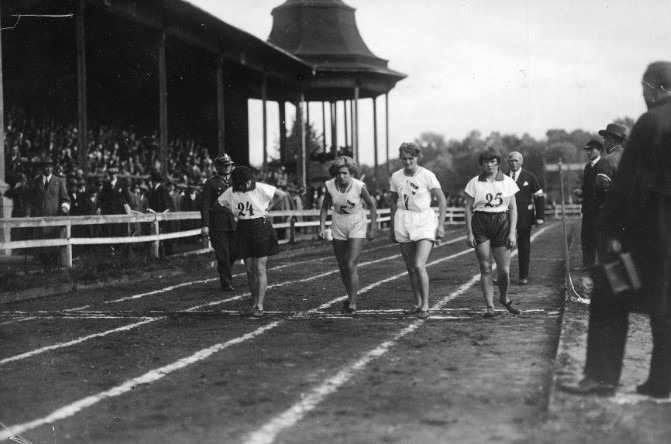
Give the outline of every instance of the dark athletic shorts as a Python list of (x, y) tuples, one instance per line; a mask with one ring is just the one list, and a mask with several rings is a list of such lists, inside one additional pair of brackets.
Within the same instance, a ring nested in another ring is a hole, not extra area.
[(263, 217), (249, 220), (238, 220), (235, 236), (236, 242), (235, 255), (235, 259), (244, 259), (250, 257), (265, 257), (274, 255), (279, 253), (279, 247), (276, 233), (270, 222), (267, 218)]
[(489, 239), (491, 247), (499, 247), (506, 246), (509, 230), (509, 212), (499, 212), (495, 213), (476, 211), (471, 221), (471, 225), (476, 244), (481, 244)]

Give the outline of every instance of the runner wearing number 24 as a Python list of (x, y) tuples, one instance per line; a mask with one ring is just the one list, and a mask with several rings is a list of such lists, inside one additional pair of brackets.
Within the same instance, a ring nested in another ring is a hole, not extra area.
[(515, 182), (499, 170), (502, 158), (497, 148), (487, 147), (480, 153), (479, 162), (483, 170), (481, 174), (471, 179), (466, 186), (465, 219), (467, 231), (467, 245), (475, 249), (481, 273), (480, 283), (486, 304), (485, 318), (495, 317), (493, 299), (492, 254), (496, 263), (498, 276), (497, 283), (499, 290), (499, 301), (511, 314), (521, 314), (507, 295), (509, 283), (511, 252), (516, 243), (516, 233), (517, 211), (515, 195), (519, 190)]

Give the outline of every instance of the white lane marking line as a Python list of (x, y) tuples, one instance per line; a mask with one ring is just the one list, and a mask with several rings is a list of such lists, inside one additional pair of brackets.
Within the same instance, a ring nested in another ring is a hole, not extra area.
[(129, 330), (156, 320), (154, 319), (148, 319), (141, 322), (102, 332), (78, 338), (74, 340), (43, 347), (32, 351), (2, 359), (0, 361), (0, 365), (2, 365), (15, 361), (28, 358), (49, 351), (78, 344), (86, 341), (92, 339), (106, 336), (110, 334)]
[(648, 396), (640, 395), (635, 392), (635, 388), (631, 388), (632, 392), (618, 393), (614, 396), (608, 399), (610, 402), (617, 405), (635, 405), (644, 403), (665, 404), (671, 403), (671, 398), (653, 398)]
[[(76, 339), (71, 341), (55, 344), (18, 355), (13, 356), (0, 360), (0, 365), (4, 365), (5, 363), (27, 358), (49, 351), (74, 345), (81, 343), (87, 340), (124, 330), (129, 330), (153, 322), (166, 319), (166, 317), (157, 317), (141, 322), (134, 323), (121, 328), (114, 329)], [(268, 286), (268, 290), (280, 287), (319, 279), (339, 272), (338, 269), (321, 274), (298, 280), (282, 282)], [(185, 312), (190, 312), (236, 300), (252, 295), (248, 292), (233, 297), (217, 301), (213, 301), (186, 309)], [(389, 256), (371, 261), (365, 262), (359, 265), (361, 267), (396, 258), (402, 256), (399, 254)], [(327, 307), (343, 298), (339, 297), (327, 306)]]
[(64, 407), (57, 409), (47, 416), (33, 421), (8, 427), (0, 432), (0, 441), (8, 439), (19, 434), (50, 423), (70, 417), (84, 409), (93, 406), (104, 399), (116, 397), (128, 392), (143, 384), (150, 384), (159, 380), (171, 373), (192, 364), (205, 359), (214, 354), (224, 349), (251, 339), (279, 325), (282, 321), (276, 321), (237, 338), (206, 348), (168, 365), (150, 371), (138, 377), (129, 380), (120, 385), (94, 395), (86, 397)]
[[(274, 322), (242, 336), (200, 351), (186, 358), (181, 359), (175, 363), (149, 372), (139, 377), (128, 381), (121, 385), (95, 395), (84, 398), (69, 405), (58, 409), (45, 417), (25, 423), (12, 426), (0, 433), (0, 440), (7, 439), (11, 436), (72, 416), (85, 408), (89, 407), (105, 399), (121, 395), (133, 389), (135, 385), (152, 383), (172, 372), (209, 357), (210, 355), (231, 345), (241, 343), (286, 322), (286, 320), (279, 320)], [(359, 294), (363, 294), (382, 284), (406, 275), (407, 271), (390, 277), (361, 288)], [(320, 310), (326, 308), (347, 297), (346, 295), (301, 313), (316, 313)], [(339, 271), (335, 270), (305, 279), (300, 281), (317, 279)], [(434, 262), (431, 264), (444, 261), (471, 251), (470, 249)], [(379, 262), (401, 256), (397, 254), (389, 257), (367, 262), (369, 264)], [(159, 319), (149, 319), (146, 323), (152, 322)], [(285, 285), (288, 283), (281, 283), (275, 286)]]
[[(264, 425), (259, 429), (251, 433), (245, 442), (247, 444), (260, 444), (273, 443), (280, 432), (294, 425), (322, 401), (327, 396), (334, 392), (351, 378), (358, 371), (363, 369), (367, 364), (385, 353), (404, 336), (413, 331), (423, 324), (424, 320), (417, 320), (397, 334), (391, 340), (386, 341), (376, 348), (370, 351), (353, 364), (339, 371), (336, 375), (314, 389), (300, 401)], [(433, 310), (439, 309), (453, 299), (462, 294), (480, 280), (480, 274), (477, 274), (455, 291), (434, 305)], [(469, 249), (450, 256), (455, 257), (473, 251)], [(430, 266), (439, 263), (448, 258), (442, 258), (426, 265)], [(535, 235), (534, 239), (545, 231), (539, 230)]]
[[(123, 384), (98, 394), (84, 398), (69, 405), (58, 409), (45, 417), (25, 423), (12, 426), (0, 432), (0, 441), (24, 432), (74, 415), (80, 411), (105, 399), (119, 396), (133, 389), (136, 385), (152, 383), (175, 371), (206, 358), (219, 351), (232, 345), (238, 344), (255, 337), (282, 324), (286, 320), (279, 320), (262, 327), (252, 332), (202, 350), (188, 357), (180, 359), (174, 363), (151, 371), (137, 378), (131, 379)], [(397, 275), (387, 278), (360, 289), (360, 293), (364, 293), (382, 284), (406, 275), (407, 271)], [(451, 295), (456, 297), (465, 291), (476, 282), (475, 277)], [(329, 306), (346, 297), (342, 296), (309, 311), (305, 313), (313, 313)], [(432, 262), (430, 266), (472, 251), (469, 249)], [(417, 320), (404, 330), (412, 331), (422, 324), (423, 320)], [(402, 332), (396, 335), (399, 338), (406, 334)], [(378, 262), (382, 260), (372, 261), (370, 262)], [(542, 231), (535, 233), (539, 235)], [(440, 302), (436, 307), (441, 306)], [(386, 353), (385, 349), (381, 354)], [(479, 279), (479, 275), (475, 276)]]
[[(335, 376), (331, 377), (324, 383), (314, 388), (310, 393), (284, 412), (276, 416), (259, 429), (251, 433), (244, 444), (264, 444), (274, 442), (280, 432), (294, 425), (326, 398), (351, 379), (357, 372), (362, 370), (372, 361), (383, 355), (393, 347), (402, 338), (418, 329), (425, 322), (421, 320), (414, 320), (410, 325), (396, 334), (389, 340), (384, 342), (374, 349), (368, 352), (359, 360), (337, 372)], [(462, 294), (479, 281), (480, 274), (474, 276), (466, 283), (435, 305), (432, 309), (436, 309)]]

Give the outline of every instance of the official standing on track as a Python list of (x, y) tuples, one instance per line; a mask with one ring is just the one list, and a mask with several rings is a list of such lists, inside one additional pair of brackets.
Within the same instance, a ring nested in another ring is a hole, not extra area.
[(206, 181), (203, 187), (201, 203), (201, 232), (203, 236), (208, 236), (217, 258), (217, 269), (222, 289), (225, 292), (235, 291), (232, 282), (232, 266), (235, 261), (232, 254), (235, 244), (235, 227), (236, 221), (233, 212), (228, 208), (216, 204), (217, 200), (231, 185), (231, 173), (234, 163), (230, 155), (224, 154), (215, 158), (214, 163), (217, 174)]
[[(358, 171), (358, 164), (350, 157), (342, 156), (336, 158), (329, 167), (329, 173), (334, 178), (325, 182), (326, 194), (320, 212), (320, 238), (325, 239), (326, 221), (329, 208), (333, 206), (332, 218), (333, 248), (337, 260), (341, 278), (348, 294), (348, 300), (344, 303), (341, 313), (352, 315), (356, 313), (359, 284), (359, 278), (357, 268), (364, 238), (372, 241), (376, 236), (376, 227), (377, 215), (375, 202), (369, 193), (364, 182), (354, 178)], [(368, 204), (370, 215), (370, 225), (368, 225), (362, 202)]]
[[(439, 183), (434, 173), (418, 165), (418, 160), (423, 156), (420, 149), (415, 143), (402, 143), (399, 149), (399, 156), (404, 168), (392, 174), (390, 181), (391, 200), (390, 217), (390, 236), (392, 241), (400, 243), (401, 252), (407, 268), (416, 304), (404, 311), (407, 314), (413, 314), (422, 319), (429, 317), (429, 278), (426, 269), (426, 263), (433, 245), (444, 237), (444, 224), (446, 209), (446, 200)], [(437, 218), (435, 212), (431, 207), (431, 195), (437, 199), (439, 207), (439, 214)]]
[(598, 223), (600, 211), (605, 198), (605, 196), (596, 185), (599, 170), (603, 165), (601, 156), (604, 151), (604, 146), (602, 141), (598, 139), (593, 139), (588, 141), (584, 148), (589, 160), (584, 169), (583, 180), (581, 187), (575, 189), (574, 194), (578, 197), (582, 198), (582, 215), (581, 242), (583, 262), (583, 268), (586, 269), (596, 264), (598, 240)]
[(488, 318), (496, 316), (493, 301), (492, 254), (496, 263), (498, 276), (497, 283), (499, 290), (499, 301), (511, 314), (521, 314), (508, 297), (509, 276), (511, 252), (516, 244), (516, 232), (517, 210), (515, 194), (520, 190), (514, 181), (498, 169), (502, 159), (500, 152), (492, 147), (486, 147), (479, 156), (479, 162), (484, 172), (470, 180), (466, 186), (465, 218), (467, 231), (467, 245), (475, 249), (481, 272), (481, 286), (486, 304), (486, 310), (484, 317)]
[(586, 361), (583, 380), (574, 385), (561, 385), (562, 390), (580, 394), (612, 395), (619, 384), (628, 329), (628, 313), (633, 310), (649, 312), (653, 345), (648, 380), (636, 388), (639, 394), (659, 398), (668, 398), (671, 393), (671, 84), (671, 62), (656, 62), (649, 65), (642, 79), (643, 96), (648, 109), (635, 123), (604, 205), (601, 223), (611, 255), (621, 251), (630, 252), (642, 282), (643, 292), (633, 297), (625, 298), (614, 296), (603, 279), (596, 279), (591, 299)]
[(528, 170), (522, 168), (523, 162), (523, 157), (521, 153), (514, 151), (509, 154), (508, 160), (510, 171), (509, 175), (520, 189), (515, 195), (517, 211), (517, 222), (516, 227), (519, 268), (519, 284), (524, 285), (528, 284), (531, 243), (530, 239), (532, 227), (542, 225), (544, 221), (545, 209), (545, 196), (536, 176)]
[(252, 303), (249, 312), (243, 312), (252, 316), (262, 316), (264, 309), (264, 299), (267, 287), (266, 265), (268, 256), (277, 254), (279, 250), (277, 235), (267, 215), (267, 211), (272, 208), (285, 198), (286, 193), (273, 186), (255, 181), (251, 170), (246, 167), (238, 167), (231, 172), (232, 187), (227, 189), (217, 200), (218, 204), (230, 208), (234, 213), (238, 221), (235, 233), (235, 259), (243, 259), (246, 268), (248, 284), (252, 297)]

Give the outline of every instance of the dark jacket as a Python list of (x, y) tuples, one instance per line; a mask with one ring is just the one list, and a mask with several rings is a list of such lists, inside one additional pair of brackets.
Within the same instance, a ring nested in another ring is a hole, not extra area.
[(604, 162), (603, 157), (592, 166), (590, 161), (585, 165), (583, 177), (583, 183), (581, 187), (582, 191), (582, 207), (581, 212), (588, 217), (598, 217), (600, 209), (606, 196), (599, 192), (596, 186), (596, 178)]
[[(518, 171), (519, 175), (515, 179), (517, 185), (520, 190), (515, 194), (518, 218), (517, 221), (517, 228), (526, 228), (535, 224), (535, 220), (544, 220), (545, 216), (545, 198), (536, 176), (532, 173), (522, 168)], [(508, 175), (513, 175), (511, 171)]]
[(229, 183), (217, 174), (206, 181), (204, 185), (201, 200), (201, 223), (203, 227), (208, 227), (212, 230), (217, 231), (234, 231), (234, 216), (230, 209), (216, 204), (217, 198), (229, 187)]
[(148, 197), (147, 208), (151, 209), (157, 213), (165, 212), (167, 210), (171, 211), (175, 211), (173, 201), (165, 185), (161, 184), (159, 186), (150, 190)]
[[(45, 177), (41, 175), (31, 181), (29, 189), (29, 199), (30, 213), (32, 217), (36, 217), (57, 216), (62, 215), (61, 210), (62, 205), (65, 204), (69, 212), (70, 199), (67, 193), (65, 179), (59, 177), (53, 174), (47, 187), (45, 188), (43, 182)], [(47, 237), (52, 237), (58, 235), (60, 231), (60, 227), (46, 227), (42, 229), (42, 234)]]
[(639, 118), (632, 130), (629, 142), (620, 162), (618, 170), (605, 201), (601, 219), (601, 223), (606, 234), (621, 241), (624, 249), (631, 252), (645, 289), (650, 298), (652, 314), (671, 315), (671, 292), (668, 287), (671, 280), (671, 97), (658, 102)]
[(124, 205), (126, 204), (130, 204), (130, 193), (127, 184), (120, 179), (117, 179), (113, 187), (110, 182), (105, 182), (101, 191), (98, 202), (101, 210), (101, 214), (125, 214), (126, 212)]

